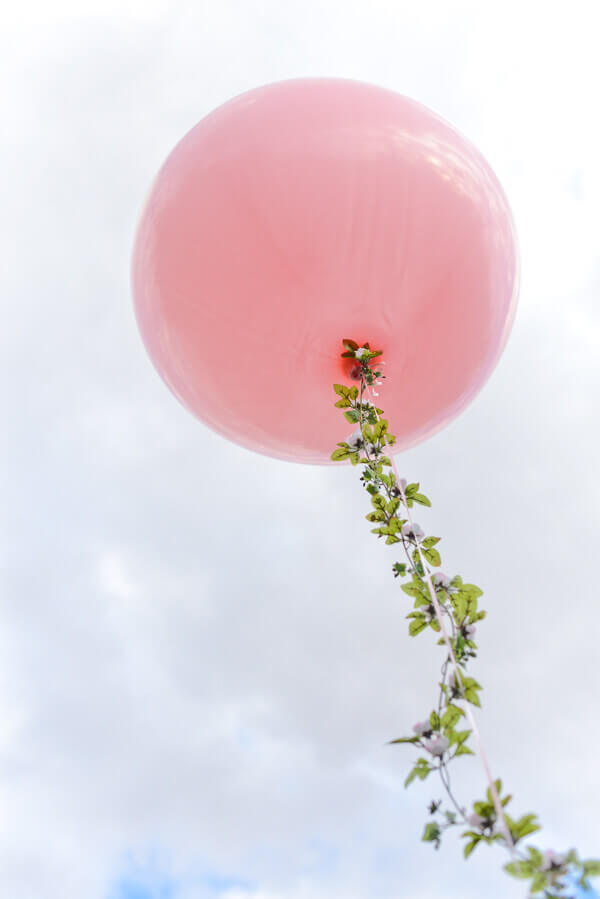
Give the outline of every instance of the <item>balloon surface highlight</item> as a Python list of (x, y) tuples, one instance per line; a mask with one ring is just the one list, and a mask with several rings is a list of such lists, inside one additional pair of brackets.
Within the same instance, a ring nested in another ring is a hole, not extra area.
[(397, 440), (394, 452), (421, 442), (451, 421), (481, 389), (499, 359), (513, 321), (518, 291), (518, 258), (512, 217), (503, 191), (487, 162), (466, 138), (430, 110), (397, 93), (357, 82), (331, 79), (303, 79), (264, 86), (241, 95), (208, 114), (174, 148), (155, 179), (138, 227), (133, 254), (132, 279), (136, 316), (146, 349), (163, 380), (193, 414), (225, 437), (255, 451), (297, 462), (328, 463), (333, 447), (348, 434), (333, 403), (333, 382), (349, 383), (349, 366), (340, 356), (344, 336), (383, 350), (386, 380), (380, 389), (381, 403)]

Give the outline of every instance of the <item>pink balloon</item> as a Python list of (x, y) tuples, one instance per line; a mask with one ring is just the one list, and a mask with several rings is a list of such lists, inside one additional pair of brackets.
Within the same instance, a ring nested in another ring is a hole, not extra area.
[(383, 350), (386, 377), (378, 399), (398, 440), (395, 452), (425, 439), (453, 419), (479, 391), (499, 359), (514, 317), (518, 286), (518, 264), (514, 225), (504, 193), (486, 161), (460, 133), (428, 109), (394, 92), (347, 80), (303, 79), (264, 86), (239, 96), (207, 115), (175, 147), (157, 176), (140, 221), (133, 254), (133, 288), (137, 320), (149, 355), (170, 389), (193, 414), (227, 438), (255, 451), (298, 462), (326, 463), (335, 445), (352, 431), (334, 405), (333, 382), (350, 383), (348, 364), (340, 358), (343, 337)]

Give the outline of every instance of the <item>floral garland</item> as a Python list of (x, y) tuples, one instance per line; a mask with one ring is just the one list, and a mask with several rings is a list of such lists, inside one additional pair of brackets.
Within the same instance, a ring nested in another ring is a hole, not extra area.
[[(351, 360), (350, 378), (360, 383), (351, 387), (335, 383), (336, 407), (343, 409), (346, 419), (357, 426), (352, 435), (338, 444), (330, 459), (362, 466), (361, 482), (370, 496), (373, 509), (366, 517), (374, 526), (372, 532), (389, 544), (401, 543), (407, 561), (393, 564), (394, 577), (403, 579), (401, 589), (414, 603), (407, 616), (409, 636), (414, 637), (430, 629), (443, 635), (437, 642), (446, 648), (436, 707), (427, 717), (413, 725), (413, 735), (392, 740), (391, 744), (412, 744), (422, 751), (405, 780), (405, 788), (417, 779), (424, 781), (433, 771), (438, 773), (450, 806), (444, 809), (442, 801), (432, 801), (428, 807), (429, 817), (421, 839), (439, 849), (444, 832), (455, 827), (465, 828), (460, 836), (465, 839), (463, 854), (467, 859), (480, 843), (498, 843), (510, 852), (511, 860), (503, 866), (507, 874), (530, 881), (528, 895), (545, 899), (574, 899), (573, 886), (590, 889), (589, 877), (600, 876), (600, 859), (581, 860), (574, 849), (561, 853), (521, 845), (524, 838), (541, 829), (535, 814), (526, 814), (514, 820), (504, 810), (513, 797), (502, 793), (502, 781), (491, 779), (470, 706), (480, 706), (480, 683), (466, 673), (469, 663), (477, 657), (476, 627), (487, 614), (477, 606), (483, 590), (457, 576), (450, 578), (439, 569), (442, 560), (436, 546), (441, 538), (426, 535), (410, 514), (414, 505), (431, 506), (430, 500), (420, 490), (420, 485), (399, 478), (392, 458), (385, 455), (385, 448), (396, 443), (382, 412), (367, 396), (378, 396), (373, 387), (384, 379), (380, 351), (344, 338), (344, 358)], [(458, 756), (476, 754), (469, 744), (473, 735), (489, 780), (486, 798), (473, 803), (471, 812), (459, 803), (452, 790), (449, 769)], [(465, 717), (472, 728), (458, 729)]]

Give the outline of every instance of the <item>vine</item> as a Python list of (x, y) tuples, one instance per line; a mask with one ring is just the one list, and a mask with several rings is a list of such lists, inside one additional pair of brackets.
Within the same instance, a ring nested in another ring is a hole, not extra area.
[[(407, 615), (409, 636), (413, 637), (430, 630), (442, 635), (437, 642), (446, 649), (435, 709), (412, 727), (413, 735), (391, 740), (390, 744), (409, 744), (422, 751), (405, 779), (405, 788), (416, 780), (425, 781), (433, 772), (438, 774), (447, 800), (430, 802), (422, 839), (438, 849), (446, 831), (462, 827), (463, 853), (467, 859), (480, 843), (501, 845), (512, 857), (503, 867), (509, 875), (529, 881), (529, 896), (547, 899), (576, 899), (572, 891), (575, 885), (585, 890), (590, 888), (589, 877), (600, 876), (600, 859), (580, 860), (575, 848), (562, 853), (522, 845), (525, 838), (541, 829), (535, 813), (513, 818), (504, 810), (513, 797), (503, 793), (502, 782), (491, 777), (470, 706), (480, 706), (481, 685), (467, 670), (478, 649), (475, 639), (478, 624), (487, 614), (478, 606), (483, 590), (457, 576), (451, 578), (438, 568), (443, 564), (437, 547), (440, 537), (427, 536), (410, 513), (415, 505), (431, 507), (430, 499), (420, 491), (420, 485), (399, 478), (392, 458), (384, 451), (395, 443), (382, 410), (366, 396), (378, 396), (374, 388), (384, 378), (380, 351), (344, 338), (343, 357), (354, 361), (349, 377), (359, 383), (349, 387), (335, 383), (336, 407), (343, 409), (347, 421), (357, 426), (354, 432), (334, 450), (330, 459), (362, 466), (361, 481), (371, 500), (372, 509), (366, 517), (374, 525), (372, 532), (388, 544), (401, 544), (405, 560), (393, 564), (393, 576), (402, 580), (401, 589), (414, 605)], [(474, 802), (470, 811), (454, 796), (449, 769), (459, 756), (474, 755), (471, 738), (475, 739), (489, 782), (485, 798)]]

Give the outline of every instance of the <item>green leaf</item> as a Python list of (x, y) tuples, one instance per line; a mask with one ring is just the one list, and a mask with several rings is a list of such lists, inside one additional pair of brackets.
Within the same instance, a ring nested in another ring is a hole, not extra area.
[(449, 704), (447, 708), (441, 717), (441, 726), (444, 728), (452, 728), (464, 714), (463, 710), (453, 704)]
[(375, 440), (380, 439), (385, 432), (387, 428), (387, 421), (384, 419), (380, 419), (382, 420), (377, 421), (372, 430), (373, 438)]
[(344, 413), (345, 419), (351, 423), (357, 423), (360, 419), (360, 415), (358, 411), (352, 408), (350, 411)]
[(480, 611), (475, 614), (470, 616), (470, 620), (473, 624), (479, 620), (483, 620), (486, 616), (487, 615), (486, 611)]
[(547, 876), (542, 872), (537, 872), (533, 878), (532, 882), (529, 889), (531, 894), (534, 894), (542, 891), (547, 884), (548, 880)]
[(432, 730), (437, 731), (440, 729), (440, 719), (436, 711), (432, 711), (430, 715), (430, 725)]
[(600, 876), (600, 860), (590, 859), (582, 862), (583, 871), (586, 876)]
[(348, 397), (350, 392), (350, 388), (349, 388), (344, 385), (338, 384), (334, 384), (333, 387), (335, 393), (342, 397)]
[(416, 619), (412, 620), (409, 625), (409, 635), (413, 637), (417, 635), (427, 627), (427, 622), (424, 617), (421, 619)]
[(422, 542), (422, 548), (429, 549), (438, 543), (439, 543), (441, 538), (432, 536), (425, 538)]
[(481, 703), (478, 694), (474, 688), (466, 688), (464, 692), (465, 699), (471, 704), (477, 707), (481, 707)]
[(407, 497), (414, 495), (418, 491), (419, 487), (419, 483), (412, 483), (407, 485), (404, 492)]
[(475, 753), (465, 745), (460, 745), (454, 753), (454, 757), (462, 755), (474, 755)]
[(425, 495), (418, 493), (414, 493), (411, 498), (416, 502), (424, 506), (431, 507), (431, 501)]
[(413, 737), (409, 738), (408, 737), (395, 739), (388, 742), (388, 745), (404, 743), (417, 743), (419, 739), (418, 735)]
[(399, 507), (400, 503), (400, 499), (392, 499), (386, 506), (386, 512), (392, 515), (396, 512)]
[(467, 730), (456, 732), (456, 742), (460, 747), (467, 740), (471, 733), (471, 731), (467, 729)]
[(394, 544), (400, 542), (400, 538), (394, 535), (389, 535), (385, 541), (386, 545)]
[(504, 870), (512, 876), (522, 879), (528, 879), (534, 875), (535, 871), (534, 865), (529, 861), (515, 861), (504, 865)]
[[(502, 781), (499, 779), (495, 779), (494, 783), (495, 789), (500, 797), (502, 790)], [(490, 786), (486, 791), (487, 798), (489, 803), (493, 806), (494, 802)]]
[(425, 827), (424, 832), (422, 837), (422, 841), (429, 842), (433, 842), (438, 840), (440, 835), (440, 831), (439, 826), (436, 822), (428, 822)]
[(349, 393), (348, 395), (350, 399), (354, 400), (357, 398), (358, 394), (358, 386), (354, 386), (350, 388)]
[(527, 847), (531, 860), (535, 867), (541, 866), (543, 859), (542, 853), (533, 847)]
[(331, 455), (330, 459), (333, 461), (339, 461), (349, 458), (350, 452), (343, 448), (337, 448)]
[(521, 817), (514, 825), (513, 830), (517, 839), (521, 839), (525, 836), (540, 830), (541, 829), (537, 821), (537, 815), (533, 814), (529, 814)]
[(481, 705), (477, 691), (482, 689), (482, 688), (475, 679), (463, 677), (462, 680), (464, 691), (464, 696), (467, 701), (478, 707)]
[(355, 341), (350, 339), (344, 338), (342, 342), (344, 346), (347, 350), (351, 350), (353, 351), (359, 348), (359, 345)]
[(434, 566), (438, 566), (441, 565), (441, 557), (439, 553), (436, 549), (431, 548), (429, 549), (424, 549), (423, 554), (429, 563)]
[(423, 595), (423, 591), (414, 583), (409, 583), (407, 584), (402, 584), (401, 588), (403, 592), (410, 596), (415, 597)]
[(423, 758), (419, 758), (404, 782), (404, 786), (407, 787), (415, 778), (419, 778), (421, 780), (425, 780), (430, 772), (430, 768), (427, 760)]
[(480, 842), (481, 838), (479, 835), (476, 835), (465, 845), (463, 850), (464, 858), (467, 859), (476, 847), (479, 842)]
[(334, 403), (335, 407), (342, 408), (350, 407), (351, 406), (351, 402), (347, 398), (343, 398)]
[(454, 610), (457, 623), (461, 625), (467, 613), (467, 606), (468, 602), (467, 598), (459, 593), (451, 596), (450, 598), (452, 606)]

